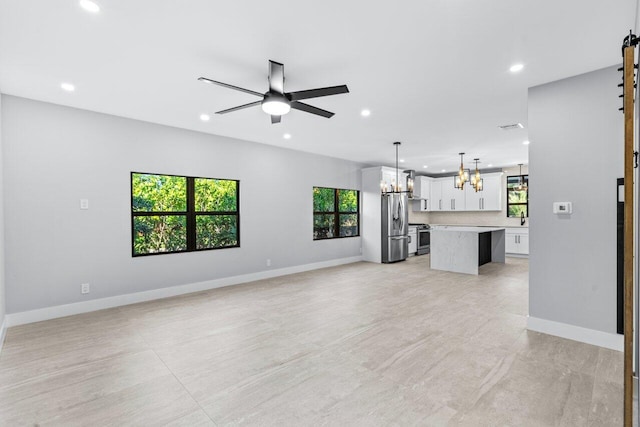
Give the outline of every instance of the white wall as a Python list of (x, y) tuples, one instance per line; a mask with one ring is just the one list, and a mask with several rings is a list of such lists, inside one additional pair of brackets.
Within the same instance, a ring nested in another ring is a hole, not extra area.
[[(320, 186), (361, 189), (360, 164), (271, 146), (189, 131), (4, 95), (2, 101), (6, 212), (6, 297), (8, 314), (47, 307), (264, 271), (360, 256), (360, 237), (323, 241), (312, 241), (312, 186)], [(131, 171), (240, 179), (241, 248), (131, 258), (130, 178)], [(80, 283), (91, 283), (91, 294), (81, 296)], [(79, 210), (80, 198), (89, 198), (90, 210)], [(272, 267), (266, 267), (266, 258), (272, 259)]]
[[(612, 334), (616, 333), (616, 178), (623, 176), (623, 116), (618, 109), (621, 105), (619, 84), (621, 76), (615, 66), (532, 88), (529, 91), (529, 164), (530, 188), (530, 317)], [(572, 201), (573, 213), (570, 217), (552, 214), (553, 201)]]
[(4, 242), (4, 198), (3, 181), (4, 169), (2, 160), (3, 146), (2, 111), (2, 97), (0, 97), (0, 351), (4, 340), (6, 327), (5, 320), (6, 307), (5, 290), (5, 265)]
[[(469, 225), (490, 226), (513, 227), (521, 227), (520, 222), (520, 218), (510, 218), (506, 216), (506, 206), (507, 202), (506, 185), (507, 176), (520, 175), (520, 170), (518, 166), (507, 168), (503, 168), (503, 172), (501, 186), (501, 211), (471, 212), (416, 212), (410, 211), (408, 220), (412, 223), (422, 223), (444, 225)], [(528, 167), (523, 165), (522, 170), (522, 174), (528, 174)], [(528, 217), (527, 220), (524, 227), (528, 227)]]

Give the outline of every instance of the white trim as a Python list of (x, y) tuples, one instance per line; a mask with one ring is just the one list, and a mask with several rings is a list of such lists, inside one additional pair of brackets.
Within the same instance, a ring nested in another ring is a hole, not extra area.
[(1, 353), (4, 342), (6, 335), (7, 323), (8, 323), (4, 317), (2, 320), (2, 322), (0, 325), (0, 353)]
[(567, 324), (534, 317), (528, 317), (527, 322), (527, 329), (572, 340), (590, 344), (623, 352), (623, 335), (614, 334)]
[(529, 258), (529, 254), (523, 254), (509, 253), (505, 253), (506, 258), (507, 257), (520, 258)]
[(86, 301), (49, 307), (16, 313), (7, 314), (5, 324), (9, 327), (46, 320), (105, 309), (175, 296), (239, 284), (286, 275), (363, 261), (361, 256), (356, 256), (290, 267), (247, 274), (212, 280), (175, 286), (140, 292)]

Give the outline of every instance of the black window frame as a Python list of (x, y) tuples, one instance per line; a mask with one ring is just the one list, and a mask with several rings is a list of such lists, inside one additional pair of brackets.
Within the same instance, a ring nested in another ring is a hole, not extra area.
[[(204, 251), (234, 248), (240, 247), (240, 239), (241, 235), (240, 224), (240, 180), (223, 178), (216, 178), (158, 173), (131, 171), (130, 176), (131, 227), (131, 251), (132, 257), (139, 257)], [(177, 177), (186, 179), (186, 211), (134, 211), (133, 186), (133, 178), (134, 174), (141, 175), (151, 175)], [(135, 254), (135, 218), (140, 216), (184, 216), (186, 219), (186, 250), (181, 250), (144, 253)], [(195, 210), (195, 179), (226, 181), (234, 181), (236, 184), (236, 211), (211, 211), (201, 212)], [(215, 247), (197, 248), (196, 229), (196, 218), (199, 216), (222, 216), (224, 215), (236, 216), (236, 240), (237, 244)]]
[[(312, 190), (312, 205), (313, 203), (313, 192), (316, 188), (333, 190), (334, 194), (334, 211), (317, 211), (313, 210), (312, 225), (315, 225), (315, 215), (334, 215), (334, 220), (333, 235), (325, 237), (316, 237), (315, 232), (315, 226), (313, 226), (313, 240), (315, 241), (337, 239), (356, 237), (360, 236), (361, 229), (360, 225), (361, 221), (360, 210), (360, 190), (341, 188), (328, 187), (314, 186)], [(339, 191), (355, 191), (356, 193), (357, 207), (355, 212), (351, 211), (339, 211)], [(340, 215), (353, 215), (355, 214), (357, 218), (357, 234), (345, 236), (340, 236)]]
[[(505, 182), (506, 188), (506, 214), (507, 218), (518, 218), (520, 217), (509, 216), (509, 210), (510, 206), (522, 206), (524, 205), (526, 209), (526, 213), (525, 217), (528, 218), (529, 216), (529, 190), (528, 192), (529, 177), (527, 173), (522, 175), (515, 175), (507, 176), (506, 183)], [(509, 178), (521, 178), (525, 181), (527, 185), (526, 190), (526, 202), (510, 203), (509, 198), (509, 192), (512, 191), (509, 187)]]

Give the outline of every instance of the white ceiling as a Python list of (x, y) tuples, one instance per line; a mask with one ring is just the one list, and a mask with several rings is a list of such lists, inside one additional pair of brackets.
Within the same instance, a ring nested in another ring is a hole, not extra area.
[[(483, 0), (346, 1), (256, 0), (231, 1), (199, 0), (94, 0), (102, 7), (99, 14), (91, 14), (78, 7), (78, 0), (0, 0), (0, 92), (203, 132), (227, 136), (373, 164), (393, 164), (395, 157), (392, 141), (401, 140), (402, 167), (434, 174), (457, 167), (461, 150), (470, 166), (472, 157), (480, 157), (483, 166), (501, 167), (527, 162), (527, 88), (619, 63), (622, 38), (634, 27), (637, 0)], [(285, 63), (286, 92), (342, 84), (349, 85), (349, 94), (304, 101), (337, 114), (330, 120), (294, 110), (275, 126), (258, 106), (226, 115), (213, 115), (217, 111), (257, 100), (254, 96), (196, 81), (202, 76), (261, 92), (266, 92), (268, 59)], [(520, 122), (525, 129), (501, 132), (496, 126)], [(73, 94), (60, 90), (60, 82), (71, 82), (77, 87)], [(516, 61), (525, 64), (524, 71), (513, 75), (508, 69)], [(363, 107), (373, 111), (369, 118), (360, 117)], [(201, 113), (212, 115), (208, 123), (198, 120)], [(283, 133), (291, 133), (292, 139), (284, 140)]]

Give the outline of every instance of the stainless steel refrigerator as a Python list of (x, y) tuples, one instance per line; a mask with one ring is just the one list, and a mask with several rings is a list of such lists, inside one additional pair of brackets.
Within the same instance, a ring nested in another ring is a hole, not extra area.
[(408, 228), (408, 198), (407, 193), (388, 193), (382, 196), (382, 262), (389, 263), (405, 260), (408, 255), (408, 245), (409, 241)]

